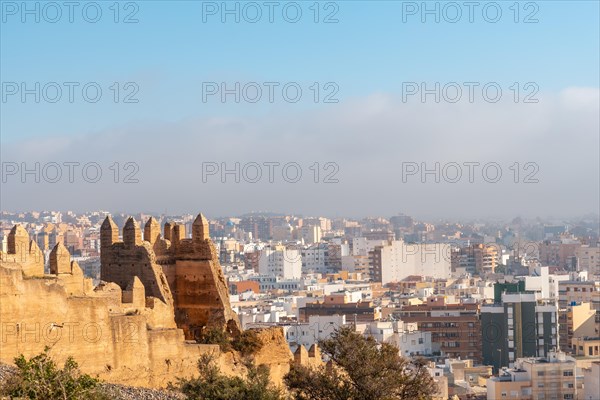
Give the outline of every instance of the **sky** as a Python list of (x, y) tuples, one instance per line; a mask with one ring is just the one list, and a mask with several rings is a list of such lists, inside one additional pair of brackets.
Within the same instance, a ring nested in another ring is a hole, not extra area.
[(134, 212), (204, 213), (208, 215), (237, 215), (252, 211), (292, 212), (308, 215), (353, 216), (405, 214), (440, 217), (575, 216), (598, 212), (599, 197), (600, 43), (599, 1), (471, 2), (339, 1), (257, 2), (149, 1), (125, 2), (25, 2), (1, 1), (0, 63), (2, 87), (1, 110), (2, 210), (104, 210)]

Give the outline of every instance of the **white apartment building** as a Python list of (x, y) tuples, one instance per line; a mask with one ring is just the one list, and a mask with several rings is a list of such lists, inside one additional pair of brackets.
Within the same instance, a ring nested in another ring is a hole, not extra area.
[(287, 248), (282, 245), (276, 245), (261, 249), (258, 265), (259, 263), (259, 275), (268, 275), (289, 280), (294, 279), (300, 279), (302, 272), (302, 262), (300, 250), (296, 248)]
[(369, 253), (369, 260), (371, 268), (371, 276), (372, 280), (384, 284), (400, 281), (405, 278), (412, 275), (416, 275), (432, 277), (438, 279), (451, 278), (451, 271), (450, 248), (447, 244), (438, 243), (422, 244), (408, 244), (403, 241), (391, 241), (382, 246), (376, 246), (374, 250)]
[(528, 291), (532, 291), (539, 292), (542, 299), (558, 299), (559, 293), (559, 283), (562, 281), (567, 281), (570, 279), (569, 275), (561, 275), (549, 274), (549, 268), (547, 267), (536, 266), (533, 271), (534, 275), (525, 277), (525, 289)]
[(318, 273), (325, 274), (327, 273), (329, 253), (329, 248), (327, 244), (323, 243), (319, 243), (308, 247), (301, 250), (302, 260), (302, 271), (305, 273)]
[(308, 323), (299, 323), (284, 326), (284, 334), (293, 353), (299, 345), (303, 345), (307, 349), (321, 340), (327, 340), (333, 333), (333, 332), (346, 324), (346, 320), (345, 315), (319, 316), (311, 315)]
[(355, 237), (352, 241), (352, 256), (368, 256), (370, 251), (374, 250), (376, 246), (383, 246), (388, 242), (384, 240), (371, 240), (364, 237)]
[(305, 287), (304, 280), (300, 279), (285, 279), (281, 277), (272, 275), (255, 275), (250, 277), (249, 276), (249, 280), (255, 281), (259, 283), (259, 290), (262, 292), (270, 290), (283, 290), (292, 291), (303, 290)]
[(425, 355), (430, 355), (433, 353), (432, 336), (432, 332), (418, 331), (407, 331), (405, 332), (400, 332), (394, 335), (395, 343), (394, 343), (399, 349), (401, 355), (405, 357), (409, 357)]

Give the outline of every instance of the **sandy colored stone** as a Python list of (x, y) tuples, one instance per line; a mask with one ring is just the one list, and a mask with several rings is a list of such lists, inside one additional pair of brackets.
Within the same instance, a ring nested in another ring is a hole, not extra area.
[[(200, 214), (193, 225), (191, 239), (183, 238), (181, 229), (168, 223), (164, 229), (179, 243), (176, 248), (156, 234), (156, 221), (146, 224), (148, 241), (142, 240), (139, 227), (133, 218), (128, 219), (123, 231), (124, 242), (119, 241), (118, 228), (109, 216), (101, 226), (101, 283), (95, 287), (76, 262), (72, 261), (68, 251), (60, 242), (52, 251), (50, 257), (50, 275), (44, 275), (44, 260), (40, 250), (19, 225), (14, 228), (9, 236), (9, 253), (0, 254), (0, 362), (11, 363), (20, 354), (31, 357), (40, 353), (49, 345), (51, 354), (60, 364), (72, 355), (83, 371), (111, 383), (159, 388), (179, 378), (188, 378), (197, 375), (197, 362), (202, 354), (213, 354), (225, 374), (244, 375), (246, 370), (238, 353), (221, 353), (217, 345), (203, 345), (187, 340), (194, 337), (195, 329), (211, 326), (224, 328), (235, 334), (239, 329), (239, 322), (230, 305), (226, 282), (214, 246), (210, 240), (207, 219)], [(273, 382), (279, 386), (293, 359), (281, 328), (259, 330), (258, 335), (262, 343), (261, 349), (254, 357), (256, 363), (269, 366)]]

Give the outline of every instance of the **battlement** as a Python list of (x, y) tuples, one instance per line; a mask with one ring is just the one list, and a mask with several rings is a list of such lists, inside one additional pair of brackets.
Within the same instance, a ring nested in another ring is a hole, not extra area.
[[(50, 274), (44, 274), (44, 255), (21, 226), (15, 226), (10, 233), (8, 250), (0, 260), (0, 313), (3, 322), (0, 328), (3, 340), (0, 362), (10, 363), (20, 354), (31, 357), (40, 353), (47, 346), (51, 347), (51, 354), (60, 364), (69, 356), (74, 356), (84, 372), (96, 375), (109, 382), (139, 386), (164, 387), (167, 383), (197, 373), (196, 365), (201, 354), (220, 354), (218, 345), (193, 344), (186, 340), (194, 337), (198, 330), (208, 326), (222, 327), (233, 333), (240, 328), (237, 316), (230, 307), (226, 282), (208, 234), (208, 224), (204, 216), (198, 216), (198, 226), (193, 226), (191, 240), (180, 236), (177, 249), (173, 249), (170, 240), (161, 238), (157, 222), (150, 220), (145, 224), (143, 241), (139, 227), (133, 218), (128, 219), (123, 229), (123, 241), (119, 241), (118, 228), (109, 216), (101, 227), (101, 272), (103, 281), (95, 288), (91, 279), (85, 277), (77, 262), (72, 259), (66, 247), (60, 242), (54, 246), (49, 255)], [(269, 365), (272, 382), (280, 383), (288, 371), (292, 356), (281, 328), (271, 328), (258, 332), (262, 347), (255, 356), (256, 363)], [(220, 365), (236, 375), (243, 369), (230, 355), (221, 355)], [(158, 265), (155, 250), (165, 254), (165, 264)], [(173, 235), (175, 225), (170, 224), (169, 231)]]
[(123, 242), (118, 242), (118, 228), (109, 215), (101, 226), (101, 280), (116, 283), (124, 291), (133, 276), (137, 277), (145, 288), (147, 294), (174, 306), (177, 325), (184, 330), (186, 338), (194, 339), (202, 328), (209, 325), (239, 329), (237, 316), (230, 307), (227, 285), (218, 260), (217, 252), (209, 237), (209, 221), (200, 213), (192, 224), (192, 238), (186, 238), (185, 226), (166, 221), (161, 238), (160, 226), (154, 218), (150, 218), (144, 225), (143, 239), (139, 225), (133, 218), (129, 218), (123, 228)]
[(322, 358), (320, 350), (317, 344), (313, 344), (307, 352), (306, 348), (302, 345), (299, 345), (294, 353), (294, 363), (297, 365), (316, 367), (322, 365)]
[[(176, 326), (173, 307), (147, 294), (142, 280), (137, 276), (131, 276), (123, 289), (116, 283), (103, 282), (94, 288), (92, 279), (85, 277), (77, 262), (72, 260), (66, 247), (59, 242), (49, 254), (50, 274), (43, 274), (43, 257), (38, 260), (29, 259), (36, 251), (24, 229), (17, 225), (12, 231), (11, 251), (3, 255), (0, 264), (0, 311), (2, 318), (1, 334), (3, 339), (0, 362), (10, 363), (21, 354), (31, 357), (40, 353), (47, 346), (51, 347), (52, 356), (59, 362), (63, 362), (67, 356), (74, 356), (84, 372), (100, 376), (103, 380), (124, 384), (163, 387), (169, 382), (193, 373), (200, 354), (207, 353), (219, 354), (218, 346), (193, 344), (186, 342), (183, 331)], [(42, 267), (35, 275), (35, 280), (26, 271), (28, 265), (38, 264)], [(136, 250), (127, 249), (124, 242), (115, 242), (113, 246), (131, 252)], [(20, 251), (25, 245), (26, 251)]]
[(26, 276), (44, 276), (44, 265), (45, 261), (44, 256), (38, 245), (34, 240), (30, 240), (28, 233), (19, 223), (11, 229), (7, 239), (7, 253), (0, 252), (0, 257), (3, 262), (8, 263), (18, 263), (20, 268)]

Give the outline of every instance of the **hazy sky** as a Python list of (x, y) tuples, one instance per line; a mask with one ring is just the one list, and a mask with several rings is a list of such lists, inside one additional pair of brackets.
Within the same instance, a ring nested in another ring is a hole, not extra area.
[[(448, 217), (579, 215), (598, 211), (600, 178), (599, 7), (597, 1), (485, 2), (478, 2), (471, 11), (463, 2), (427, 2), (428, 14), (419, 2), (382, 1), (296, 2), (254, 2), (148, 1), (119, 3), (118, 14), (113, 2), (80, 2), (74, 10), (28, 1), (32, 14), (23, 13), (21, 2), (2, 2), (1, 49), (2, 210), (50, 209), (191, 212), (202, 211), (209, 215), (239, 214), (254, 210), (349, 216), (406, 214)], [(22, 175), (23, 167), (34, 170), (39, 162), (39, 183), (35, 173)], [(221, 176), (223, 167), (233, 171), (239, 162), (239, 183), (234, 172)], [(230, 92), (222, 99), (222, 82)]]

